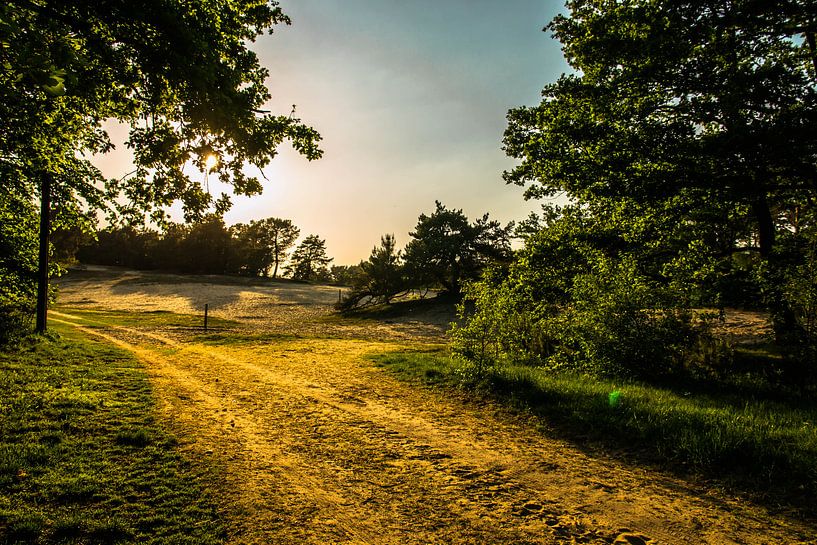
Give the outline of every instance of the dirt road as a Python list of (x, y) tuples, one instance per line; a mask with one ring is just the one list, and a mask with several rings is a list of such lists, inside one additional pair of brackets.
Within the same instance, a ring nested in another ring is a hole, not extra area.
[(53, 312), (51, 317), (131, 351), (146, 363), (160, 401), (162, 414), (193, 457), (212, 457), (218, 470), (212, 477), (224, 513), (231, 525), (231, 543), (390, 544), (463, 543), (610, 543), (635, 545), (647, 543), (780, 544), (813, 543), (814, 527), (775, 516), (750, 504), (650, 471), (587, 455), (571, 444), (548, 438), (531, 423), (498, 407), (399, 382), (364, 358), (366, 354), (401, 349), (401, 341), (377, 342), (352, 338), (292, 338), (207, 345), (159, 330), (92, 323), (67, 311)]

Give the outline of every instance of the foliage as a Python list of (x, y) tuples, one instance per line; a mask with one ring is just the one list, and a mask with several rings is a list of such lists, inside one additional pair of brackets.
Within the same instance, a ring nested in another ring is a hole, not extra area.
[[(145, 371), (135, 359), (120, 350), (79, 337), (56, 323), (54, 327), (63, 340), (46, 339), (13, 351), (0, 352), (0, 398), (4, 399), (0, 425), (0, 542), (37, 544), (72, 543), (196, 543), (212, 545), (226, 541), (225, 528), (216, 510), (214, 498), (204, 489), (200, 473), (180, 454), (176, 440), (157, 423), (155, 402)], [(203, 459), (195, 463), (208, 465)]]
[[(562, 43), (567, 60), (576, 71), (545, 87), (541, 105), (511, 110), (504, 142), (507, 153), (522, 163), (504, 175), (507, 182), (526, 186), (529, 198), (562, 194), (582, 204), (625, 199), (662, 209), (678, 206), (674, 214), (682, 223), (709, 229), (720, 241), (709, 241), (697, 255), (721, 257), (715, 262), (695, 263), (695, 253), (689, 252), (686, 263), (666, 263), (691, 278), (697, 275), (721, 275), (721, 289), (738, 285), (750, 293), (728, 295), (737, 299), (758, 300), (761, 285), (750, 282), (730, 283), (729, 274), (738, 271), (732, 258), (741, 254), (754, 256), (740, 265), (759, 271), (750, 275), (765, 283), (765, 302), (774, 314), (778, 337), (795, 327), (791, 304), (781, 287), (790, 267), (801, 260), (788, 251), (804, 244), (793, 243), (814, 220), (817, 137), (812, 129), (817, 121), (817, 54), (813, 18), (814, 4), (809, 0), (784, 0), (766, 3), (744, 0), (715, 5), (704, 1), (638, 0), (628, 2), (573, 0), (568, 3), (569, 13), (555, 17), (548, 27)], [(679, 275), (674, 286), (684, 288)]]
[(592, 264), (590, 272), (574, 278), (571, 294), (572, 304), (545, 325), (556, 349), (550, 360), (557, 366), (608, 376), (654, 378), (676, 372), (681, 365), (694, 357), (691, 352), (699, 347), (698, 342), (708, 333), (705, 326), (693, 327), (691, 314), (687, 311), (664, 307), (660, 301), (660, 289), (641, 274), (632, 258), (625, 258), (619, 261), (604, 259)]
[(450, 293), (459, 294), (462, 280), (477, 277), (482, 268), (491, 261), (508, 259), (510, 255), (510, 238), (513, 225), (502, 227), (499, 222), (489, 220), (488, 213), (471, 224), (461, 210), (449, 210), (437, 200), (435, 210), (431, 215), (421, 214), (414, 231), (410, 233), (412, 239), (405, 248), (404, 257), (407, 277), (411, 285), (416, 287), (441, 286)]
[(360, 263), (360, 273), (354, 280), (351, 291), (338, 304), (339, 310), (350, 310), (362, 306), (382, 304), (389, 304), (395, 296), (406, 290), (406, 281), (403, 274), (403, 266), (401, 262), (401, 252), (396, 249), (396, 242), (393, 234), (387, 234), (381, 237), (381, 242), (379, 246), (374, 247), (368, 260)]
[(30, 329), (31, 315), (36, 300), (37, 244), (38, 218), (31, 202), (17, 198), (14, 194), (3, 192), (0, 196), (0, 346), (6, 345)]
[(334, 283), (345, 286), (354, 286), (363, 281), (363, 268), (359, 265), (353, 265), (349, 266), (341, 265), (332, 265), (330, 268), (330, 273)]
[(546, 209), (543, 217), (529, 217), (518, 228), (527, 241), (506, 271), (498, 271), (471, 285), (466, 294), (474, 309), (454, 332), (455, 348), (479, 374), (504, 365), (524, 363), (607, 376), (654, 378), (692, 366), (712, 367), (729, 360), (730, 352), (712, 338), (705, 319), (689, 308), (752, 301), (772, 310), (778, 340), (803, 342), (811, 320), (813, 276), (808, 240), (815, 223), (815, 187), (817, 140), (811, 128), (817, 121), (817, 61), (810, 1), (794, 0), (762, 4), (740, 1), (715, 6), (701, 1), (637, 0), (630, 2), (571, 0), (568, 12), (549, 23), (575, 72), (545, 87), (541, 105), (511, 110), (504, 141), (506, 153), (522, 162), (504, 175), (507, 182), (525, 186), (527, 198), (566, 195), (573, 204)]
[[(216, 174), (239, 194), (252, 195), (262, 191), (258, 180), (243, 173), (246, 162), (264, 168), (285, 138), (310, 160), (320, 156), (317, 133), (292, 116), (264, 114), (261, 109), (270, 96), (264, 82), (269, 75), (248, 46), (258, 36), (278, 24), (290, 22), (274, 1), (230, 0), (216, 4), (202, 0), (156, 4), (146, 0), (116, 0), (102, 4), (85, 0), (70, 2), (16, 0), (5, 4), (0, 12), (0, 38), (3, 66), (0, 76), (4, 120), (10, 120), (0, 144), (5, 163), (15, 166), (24, 177), (15, 181), (35, 188), (38, 175), (46, 171), (54, 175), (60, 191), (74, 190), (83, 197), (111, 203), (115, 194), (124, 197), (121, 212), (137, 214), (181, 200), (189, 218), (199, 217), (212, 200), (184, 169), (187, 162)], [(130, 125), (128, 145), (133, 151), (136, 171), (125, 179), (105, 181), (106, 194), (93, 189), (94, 182), (102, 181), (97, 170), (74, 151), (103, 152), (112, 147), (101, 123), (110, 117)], [(217, 207), (221, 211), (229, 204), (224, 197)], [(219, 158), (215, 164), (207, 163), (210, 156)], [(79, 170), (90, 176), (73, 176)]]
[[(553, 208), (537, 233), (529, 237), (510, 265), (493, 268), (479, 280), (468, 285), (460, 312), (464, 322), (452, 329), (455, 352), (472, 363), (476, 376), (498, 366), (525, 363), (600, 375), (650, 378), (678, 372), (690, 363), (713, 365), (712, 358), (728, 358), (728, 353), (714, 347), (707, 323), (687, 310), (690, 301), (698, 301), (709, 277), (691, 279), (677, 272), (680, 263), (703, 259), (696, 244), (689, 244), (689, 236), (696, 231), (688, 225), (681, 237), (674, 237), (671, 230), (660, 228), (667, 220), (666, 216), (643, 206), (628, 207), (621, 202), (614, 206)], [(681, 276), (687, 291), (680, 291), (672, 285)]]
[(793, 334), (798, 335), (802, 352), (799, 356), (805, 362), (814, 363), (817, 359), (817, 240), (811, 233), (809, 246), (802, 252), (802, 262), (793, 266), (789, 271), (784, 286), (784, 292), (787, 300), (791, 302), (796, 328)]
[(300, 243), (291, 256), (290, 261), (285, 270), (294, 280), (311, 281), (326, 281), (330, 280), (330, 276), (328, 264), (333, 260), (326, 255), (325, 240), (321, 239), (315, 234), (308, 236)]
[(207, 215), (202, 220), (189, 226), (185, 236), (181, 241), (178, 249), (182, 256), (186, 256), (181, 271), (185, 272), (201, 274), (220, 270), (225, 271), (232, 260), (232, 238), (224, 223), (223, 218), (213, 215)]
[(498, 222), (489, 220), (488, 214), (471, 223), (461, 210), (449, 210), (437, 200), (435, 212), (430, 215), (420, 214), (416, 229), (409, 234), (412, 238), (402, 252), (397, 249), (394, 235), (388, 234), (381, 237), (380, 245), (373, 249), (368, 260), (360, 263), (360, 273), (352, 285), (353, 289), (337, 305), (340, 310), (347, 311), (360, 307), (390, 303), (397, 296), (416, 290), (443, 288), (444, 292), (451, 295), (459, 296), (463, 280), (475, 279), (486, 266), (494, 262), (508, 260), (511, 254), (510, 241), (513, 223), (504, 227)]
[(300, 234), (300, 229), (293, 224), (290, 220), (273, 217), (251, 222), (247, 224), (238, 224), (232, 227), (232, 234), (240, 248), (239, 252), (244, 263), (248, 274), (255, 276), (269, 276), (269, 271), (272, 267), (271, 278), (277, 278), (279, 267), (287, 259), (289, 250), (294, 244)]

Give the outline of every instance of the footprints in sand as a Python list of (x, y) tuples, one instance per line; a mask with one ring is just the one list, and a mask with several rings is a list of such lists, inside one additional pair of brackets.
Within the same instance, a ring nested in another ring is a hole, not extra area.
[(625, 531), (618, 536), (613, 542), (613, 545), (651, 545), (655, 543), (654, 541), (640, 534), (630, 533), (629, 531)]

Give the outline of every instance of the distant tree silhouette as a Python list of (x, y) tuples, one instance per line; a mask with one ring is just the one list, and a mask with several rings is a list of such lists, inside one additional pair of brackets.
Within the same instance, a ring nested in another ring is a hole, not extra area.
[(368, 260), (360, 263), (360, 273), (353, 281), (351, 290), (338, 305), (339, 310), (350, 310), (357, 307), (379, 304), (388, 304), (396, 296), (407, 289), (407, 284), (403, 274), (403, 266), (401, 262), (401, 252), (396, 249), (395, 238), (393, 234), (388, 234), (381, 237), (381, 242), (379, 246), (374, 247)]
[(333, 282), (340, 285), (349, 286), (354, 286), (359, 280), (364, 273), (360, 264), (348, 266), (344, 265), (332, 265), (330, 271)]
[(381, 237), (381, 244), (373, 249), (368, 260), (360, 264), (364, 272), (368, 290), (372, 296), (382, 299), (384, 303), (389, 303), (394, 296), (405, 289), (401, 260), (401, 252), (396, 249), (395, 238), (393, 234), (387, 234)]
[(277, 278), (279, 268), (282, 263), (286, 261), (289, 249), (292, 247), (300, 234), (300, 229), (292, 224), (291, 220), (278, 218), (269, 218), (262, 221), (265, 231), (267, 244), (269, 249), (273, 267), (272, 278)]
[(232, 259), (231, 252), (231, 238), (222, 218), (215, 215), (208, 215), (203, 220), (192, 225), (188, 234), (180, 246), (181, 257), (182, 261), (179, 268), (183, 272), (206, 274), (223, 274), (228, 272), (228, 265)]
[(325, 240), (320, 239), (317, 235), (309, 235), (301, 242), (291, 256), (290, 261), (285, 270), (294, 279), (308, 281), (327, 280), (331, 277), (327, 265), (333, 260), (327, 256), (326, 251)]
[(256, 221), (252, 221), (248, 224), (237, 224), (231, 228), (237, 250), (240, 254), (240, 262), (244, 272), (253, 275), (269, 275), (271, 270), (271, 276), (276, 279), (280, 265), (286, 260), (289, 251), (300, 234), (299, 228), (292, 224), (291, 220), (272, 217)]

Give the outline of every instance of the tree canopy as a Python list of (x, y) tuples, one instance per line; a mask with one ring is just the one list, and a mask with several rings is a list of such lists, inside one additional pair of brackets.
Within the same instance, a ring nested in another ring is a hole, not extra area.
[[(50, 182), (56, 229), (83, 220), (88, 209), (102, 209), (141, 222), (147, 213), (155, 221), (164, 221), (166, 207), (180, 200), (187, 220), (199, 219), (211, 206), (219, 214), (231, 205), (227, 194), (213, 199), (195, 171), (205, 171), (231, 186), (237, 195), (255, 195), (263, 190), (258, 177), (247, 174), (246, 165), (264, 168), (275, 155), (285, 140), (309, 160), (320, 157), (319, 134), (289, 112), (278, 116), (262, 109), (271, 96), (265, 82), (270, 75), (250, 47), (255, 38), (279, 25), (291, 22), (275, 1), (243, 0), (169, 0), (161, 3), (148, 0), (11, 0), (0, 5), (0, 173), (6, 190), (0, 199), (34, 200)], [(92, 154), (109, 152), (113, 145), (104, 127), (110, 119), (130, 127), (126, 146), (133, 152), (134, 171), (119, 179), (106, 180), (88, 159)]]
[[(275, 1), (233, 0), (215, 3), (204, 0), (162, 2), (117, 0), (63, 2), (50, 0), (12, 0), (0, 8), (0, 42), (3, 68), (0, 72), (0, 100), (4, 125), (0, 145), (3, 168), (15, 170), (14, 188), (25, 189), (23, 182), (46, 170), (55, 176), (57, 191), (69, 202), (74, 195), (97, 204), (121, 196), (121, 211), (137, 214), (181, 200), (189, 217), (197, 217), (211, 204), (211, 198), (183, 167), (189, 163), (216, 174), (239, 194), (251, 195), (262, 191), (258, 179), (243, 173), (246, 162), (264, 168), (285, 139), (310, 160), (320, 156), (317, 133), (290, 115), (273, 115), (260, 110), (271, 96), (264, 82), (270, 75), (247, 45), (277, 24), (290, 23)], [(105, 152), (112, 147), (102, 122), (113, 118), (131, 126), (127, 146), (133, 150), (136, 171), (122, 179), (103, 182), (97, 170), (77, 152)], [(229, 202), (223, 195), (217, 207), (224, 210)]]
[(814, 198), (817, 173), (817, 140), (812, 129), (817, 123), (817, 55), (813, 0), (737, 1), (716, 4), (701, 1), (643, 0), (629, 2), (578, 0), (569, 2), (570, 15), (559, 15), (547, 26), (562, 43), (565, 57), (576, 71), (545, 87), (541, 105), (511, 110), (504, 144), (507, 153), (523, 162), (505, 175), (507, 182), (528, 186), (528, 196), (552, 195), (562, 191), (579, 200), (624, 196), (645, 201), (678, 198), (678, 204), (689, 208), (716, 200), (743, 207), (743, 214), (752, 220), (760, 251), (769, 255), (781, 225), (778, 215), (785, 209)]
[(232, 227), (235, 236), (238, 240), (243, 258), (248, 268), (249, 273), (255, 275), (269, 275), (270, 269), (272, 278), (277, 278), (279, 268), (287, 259), (289, 250), (297, 239), (301, 230), (293, 224), (291, 220), (278, 218), (267, 218), (260, 220), (253, 220), (246, 224), (239, 224)]
[(404, 257), (410, 280), (414, 285), (425, 286), (440, 285), (450, 293), (459, 294), (462, 280), (476, 278), (481, 270), (492, 259), (508, 259), (511, 253), (510, 240), (512, 225), (503, 227), (499, 222), (490, 220), (487, 213), (472, 224), (461, 210), (448, 209), (437, 200), (435, 210), (431, 215), (420, 214), (415, 230), (409, 234), (413, 238), (406, 247)]

